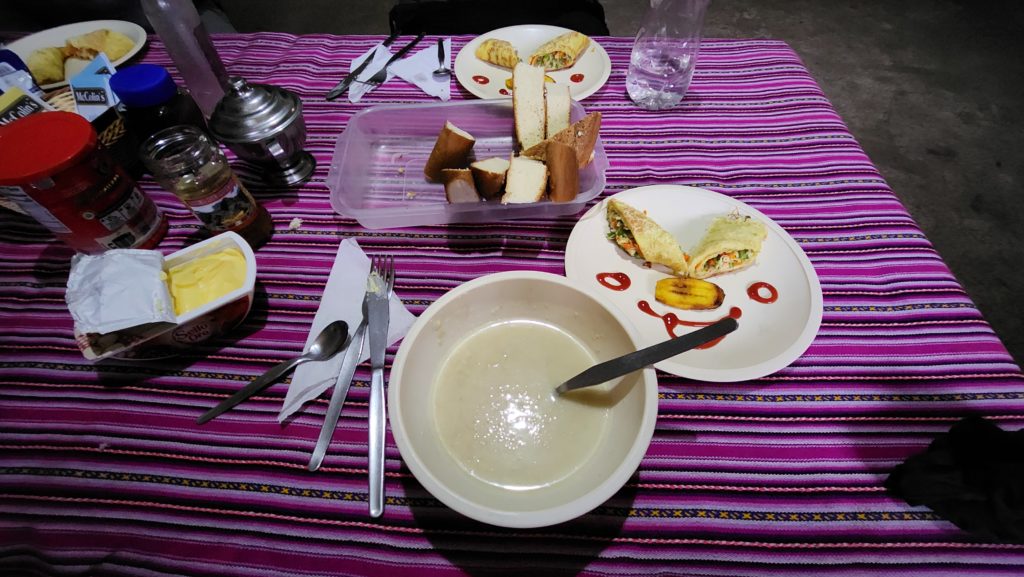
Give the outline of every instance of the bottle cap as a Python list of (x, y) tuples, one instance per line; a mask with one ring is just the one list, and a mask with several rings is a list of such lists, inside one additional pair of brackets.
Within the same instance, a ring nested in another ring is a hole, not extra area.
[(172, 98), (177, 92), (178, 88), (166, 69), (160, 66), (151, 64), (140, 64), (121, 69), (110, 78), (110, 87), (124, 104), (129, 108), (138, 107), (147, 107), (161, 104)]
[(48, 111), (29, 115), (0, 128), (0, 185), (16, 185), (29, 183), (57, 173), (77, 163), (81, 157), (97, 147), (97, 135), (91, 124), (78, 114), (60, 111)]

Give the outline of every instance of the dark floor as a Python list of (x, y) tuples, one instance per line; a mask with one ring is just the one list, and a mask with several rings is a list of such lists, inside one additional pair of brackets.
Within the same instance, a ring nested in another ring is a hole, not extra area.
[[(900, 3), (883, 0), (712, 0), (706, 24), (706, 36), (732, 38), (759, 37), (784, 39), (797, 50), (844, 120), (1020, 364), (1024, 359), (1021, 294), (1024, 283), (1019, 229), (1024, 218), (1021, 198), (1024, 170), (1024, 5), (1008, 0), (908, 0)], [(392, 3), (376, 0), (220, 0), (234, 26), (240, 31), (275, 30), (297, 33), (380, 34), (388, 32), (387, 14)], [(634, 36), (646, 5), (646, 0), (602, 0), (612, 35)]]

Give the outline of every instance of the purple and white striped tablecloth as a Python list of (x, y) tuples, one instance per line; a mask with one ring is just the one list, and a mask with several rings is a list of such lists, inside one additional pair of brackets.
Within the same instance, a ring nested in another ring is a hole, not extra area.
[[(590, 514), (564, 525), (536, 530), (503, 530), (464, 519), (437, 502), (411, 477), (389, 437), (387, 449), (387, 514), (378, 520), (367, 517), (366, 454), (368, 366), (360, 367), (322, 471), (305, 470), (327, 407), (323, 397), (282, 427), (275, 420), (287, 387), (282, 382), (203, 427), (195, 424), (197, 416), (272, 364), (300, 352), (340, 239), (355, 236), (368, 253), (393, 253), (398, 268), (397, 293), (416, 314), (463, 281), (500, 270), (528, 269), (562, 274), (565, 243), (577, 217), (468, 225), (369, 231), (332, 212), (324, 183), (335, 139), (355, 112), (379, 103), (426, 101), (426, 96), (396, 78), (356, 105), (321, 98), (345, 73), (349, 61), (381, 38), (263, 33), (217, 37), (217, 47), (232, 73), (298, 91), (304, 100), (309, 149), (320, 162), (313, 181), (298, 189), (253, 188), (277, 224), (273, 241), (257, 252), (259, 289), (253, 313), (236, 331), (171, 360), (95, 367), (84, 361), (75, 346), (63, 297), (71, 253), (30, 219), (3, 211), (0, 218), (0, 573), (6, 575), (198, 575), (207, 576), (397, 574), (475, 575), (540, 573), (613, 575), (922, 574), (1020, 575), (1024, 568), (1024, 546), (980, 542), (930, 512), (887, 495), (882, 484), (889, 470), (967, 414), (982, 414), (1007, 429), (1024, 428), (1024, 380), (1005, 348), (842, 122), (797, 55), (783, 41), (707, 40), (689, 93), (681, 107), (656, 113), (639, 110), (625, 97), (624, 78), (631, 40), (598, 37), (613, 61), (611, 78), (584, 106), (603, 115), (602, 137), (611, 163), (606, 194), (652, 183), (698, 185), (743, 200), (773, 218), (799, 242), (818, 271), (825, 297), (824, 322), (811, 348), (788, 369), (756, 381), (722, 384), (694, 382), (661, 374), (660, 414), (654, 440), (638, 472), (619, 494)], [(142, 183), (170, 217), (170, 231), (160, 248), (168, 253), (194, 242), (199, 225), (177, 200), (150, 181)], [(144, 60), (170, 65), (158, 40), (153, 39)]]

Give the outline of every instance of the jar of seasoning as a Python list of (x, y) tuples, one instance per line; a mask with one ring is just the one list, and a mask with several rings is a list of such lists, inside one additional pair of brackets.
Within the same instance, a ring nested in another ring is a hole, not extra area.
[(34, 114), (15, 121), (0, 129), (0, 193), (8, 197), (73, 249), (87, 253), (98, 253), (113, 248), (154, 248), (167, 231), (167, 219), (128, 175), (98, 143), (97, 133), (87, 120), (74, 113), (54, 111)]
[(120, 69), (110, 78), (110, 86), (125, 108), (124, 112), (129, 129), (136, 134), (139, 143), (145, 142), (150, 136), (163, 129), (179, 125), (190, 125), (205, 131), (207, 127), (201, 111), (188, 91), (177, 86), (166, 69), (161, 66), (150, 64), (140, 64)]
[(273, 223), (265, 208), (258, 204), (236, 176), (220, 149), (204, 132), (192, 126), (177, 126), (157, 132), (142, 144), (141, 153), (143, 161), (163, 188), (175, 194), (212, 233), (231, 231), (238, 233), (254, 248), (261, 246), (273, 235)]

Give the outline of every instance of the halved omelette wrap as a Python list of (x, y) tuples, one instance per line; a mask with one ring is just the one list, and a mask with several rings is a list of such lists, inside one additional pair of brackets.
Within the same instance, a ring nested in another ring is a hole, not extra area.
[(652, 263), (664, 265), (678, 273), (685, 274), (688, 268), (687, 257), (674, 237), (644, 213), (631, 206), (613, 198), (608, 201), (606, 210), (609, 227), (608, 238), (613, 241), (629, 255)]
[(572, 66), (588, 47), (590, 40), (588, 36), (575, 31), (570, 31), (547, 42), (534, 51), (529, 58), (529, 64), (535, 66), (542, 66), (548, 71), (565, 69)]
[(521, 61), (514, 46), (509, 42), (504, 40), (491, 38), (483, 41), (477, 48), (475, 52), (476, 57), (484, 61), (506, 68), (513, 68)]
[(737, 214), (716, 217), (711, 223), (702, 240), (694, 250), (690, 263), (690, 276), (701, 279), (742, 269), (754, 264), (767, 234), (765, 224), (750, 217)]

